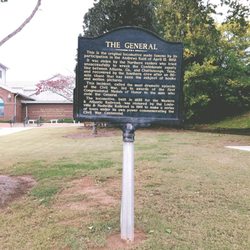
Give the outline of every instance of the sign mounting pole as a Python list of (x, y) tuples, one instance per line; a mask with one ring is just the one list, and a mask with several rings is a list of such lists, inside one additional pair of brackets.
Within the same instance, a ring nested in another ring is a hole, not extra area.
[(171, 126), (182, 124), (182, 90), (183, 72), (182, 68), (183, 54), (183, 44), (178, 42), (169, 42), (162, 39), (150, 31), (136, 27), (123, 27), (106, 33), (98, 37), (91, 38), (79, 36), (78, 41), (78, 52), (76, 74), (76, 87), (74, 91), (74, 119), (81, 121), (106, 122), (122, 126), (123, 134), (123, 166), (121, 212), (120, 222), (121, 232), (121, 238), (127, 241), (134, 241), (134, 137), (135, 129), (147, 127), (153, 124), (165, 124)]
[(121, 213), (120, 220), (121, 234), (121, 239), (128, 241), (134, 241), (134, 133), (135, 129), (133, 125), (127, 122), (123, 129), (123, 162), (122, 185), (122, 190)]

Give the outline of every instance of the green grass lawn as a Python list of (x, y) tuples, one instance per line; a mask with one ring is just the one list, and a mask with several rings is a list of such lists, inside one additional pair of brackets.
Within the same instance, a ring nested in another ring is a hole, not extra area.
[(224, 120), (217, 123), (212, 124), (212, 127), (215, 128), (231, 128), (246, 129), (250, 129), (250, 112), (248, 112), (242, 115), (239, 115), (232, 118), (232, 117), (225, 119)]
[[(250, 145), (250, 136), (192, 132), (194, 131), (158, 129), (144, 129), (136, 131), (135, 145), (135, 223), (138, 230), (145, 232), (147, 239), (135, 249), (250, 249), (250, 152), (224, 148), (228, 145)], [(36, 179), (37, 185), (32, 188), (28, 194), (12, 203), (6, 208), (0, 211), (0, 249), (91, 249), (105, 246), (106, 239), (109, 235), (119, 232), (119, 221), (120, 205), (107, 207), (97, 206), (87, 210), (71, 210), (63, 203), (84, 201), (85, 195), (80, 195), (63, 199), (61, 195), (71, 185), (72, 181), (88, 176), (104, 189), (110, 187), (108, 191), (110, 196), (120, 195), (121, 185), (122, 163), (122, 134), (119, 130), (109, 129), (104, 130), (111, 136), (96, 137), (80, 136), (67, 136), (78, 134), (86, 135), (92, 132), (82, 128), (72, 127), (70, 128), (38, 128), (14, 134), (0, 138), (0, 174), (17, 175), (31, 175)]]
[(220, 121), (216, 122), (212, 122), (207, 124), (195, 125), (191, 128), (193, 128), (200, 131), (222, 132), (227, 133), (237, 134), (250, 135), (250, 112), (246, 112), (246, 113), (238, 115), (233, 117), (229, 117)]

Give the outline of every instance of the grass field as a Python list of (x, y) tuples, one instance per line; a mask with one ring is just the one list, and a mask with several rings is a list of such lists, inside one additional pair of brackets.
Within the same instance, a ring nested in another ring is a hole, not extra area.
[(207, 124), (203, 124), (191, 126), (191, 128), (194, 128), (195, 130), (204, 131), (215, 132), (228, 133), (235, 134), (250, 135), (250, 112), (246, 112), (233, 117), (227, 117), (227, 118), (217, 122), (212, 122)]
[[(145, 232), (147, 239), (135, 249), (243, 249), (250, 249), (250, 152), (224, 148), (228, 145), (250, 145), (250, 136), (202, 133), (181, 130), (153, 129), (145, 129), (136, 131), (135, 150), (135, 219), (136, 229)], [(102, 132), (104, 136), (96, 137), (87, 136), (92, 131), (81, 128), (73, 127), (69, 128), (38, 128), (0, 138), (0, 175), (30, 175), (34, 177), (37, 183), (28, 194), (10, 204), (7, 208), (0, 210), (0, 249), (95, 249), (105, 246), (107, 236), (119, 232), (119, 217), (120, 209), (119, 198), (121, 187), (122, 161), (122, 136), (119, 130), (107, 129)], [(73, 191), (72, 185), (78, 180), (87, 178), (93, 180), (96, 186), (118, 201), (111, 206), (103, 206), (92, 204), (91, 209), (72, 209), (72, 204), (85, 204), (92, 198)]]
[(228, 118), (216, 123), (212, 124), (212, 127), (215, 128), (228, 128), (247, 129), (247, 128), (250, 129), (250, 112), (246, 112), (246, 113), (236, 116), (232, 117), (228, 117)]

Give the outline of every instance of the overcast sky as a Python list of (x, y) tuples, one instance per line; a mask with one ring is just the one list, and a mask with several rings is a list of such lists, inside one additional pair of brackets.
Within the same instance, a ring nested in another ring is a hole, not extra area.
[[(93, 0), (42, 0), (42, 4), (39, 10), (29, 24), (17, 35), (0, 47), (0, 62), (9, 68), (7, 72), (7, 82), (13, 82), (27, 85), (34, 84), (42, 80), (49, 78), (55, 74), (59, 73), (67, 75), (75, 74), (74, 73), (78, 34), (82, 33), (83, 16), (93, 4)], [(18, 27), (30, 14), (38, 0), (9, 0), (6, 2), (0, 2), (0, 39), (1, 39)]]
[[(18, 84), (25, 85), (33, 85), (42, 80), (47, 79), (58, 73), (66, 75), (73, 75), (76, 61), (77, 37), (82, 32), (83, 18), (84, 14), (93, 6), (93, 0), (42, 0), (42, 4), (39, 10), (29, 24), (17, 35), (0, 47), (0, 62), (9, 68), (7, 72), (7, 83), (14, 85)], [(7, 2), (0, 2), (0, 40), (4, 37), (18, 27), (30, 14), (38, 0), (7, 0)], [(219, 0), (212, 0), (212, 2), (219, 2)]]

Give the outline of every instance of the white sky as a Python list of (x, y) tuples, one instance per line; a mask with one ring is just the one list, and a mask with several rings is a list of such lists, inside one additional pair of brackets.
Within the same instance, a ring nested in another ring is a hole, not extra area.
[[(74, 75), (75, 62), (77, 51), (77, 39), (79, 34), (83, 32), (82, 28), (84, 15), (93, 5), (94, 0), (43, 0), (39, 10), (29, 24), (18, 34), (0, 47), (0, 62), (9, 68), (7, 72), (7, 82), (11, 85), (33, 85), (40, 81), (49, 78), (58, 73), (66, 75)], [(18, 27), (30, 14), (38, 0), (7, 0), (7, 2), (0, 2), (0, 40), (4, 37)], [(210, 2), (219, 2), (219, 0), (210, 0)], [(245, 3), (248, 0), (240, 0)]]
[[(73, 75), (76, 62), (75, 60), (77, 52), (77, 39), (79, 34), (83, 32), (83, 16), (93, 4), (93, 0), (43, 0), (39, 10), (29, 24), (18, 34), (0, 47), (0, 62), (9, 68), (7, 72), (7, 81), (10, 85), (14, 84), (33, 85), (42, 80), (49, 78), (55, 74), (59, 73), (67, 75)], [(30, 14), (38, 0), (8, 0), (8, 2), (0, 2), (0, 40), (4, 37), (18, 27)]]

